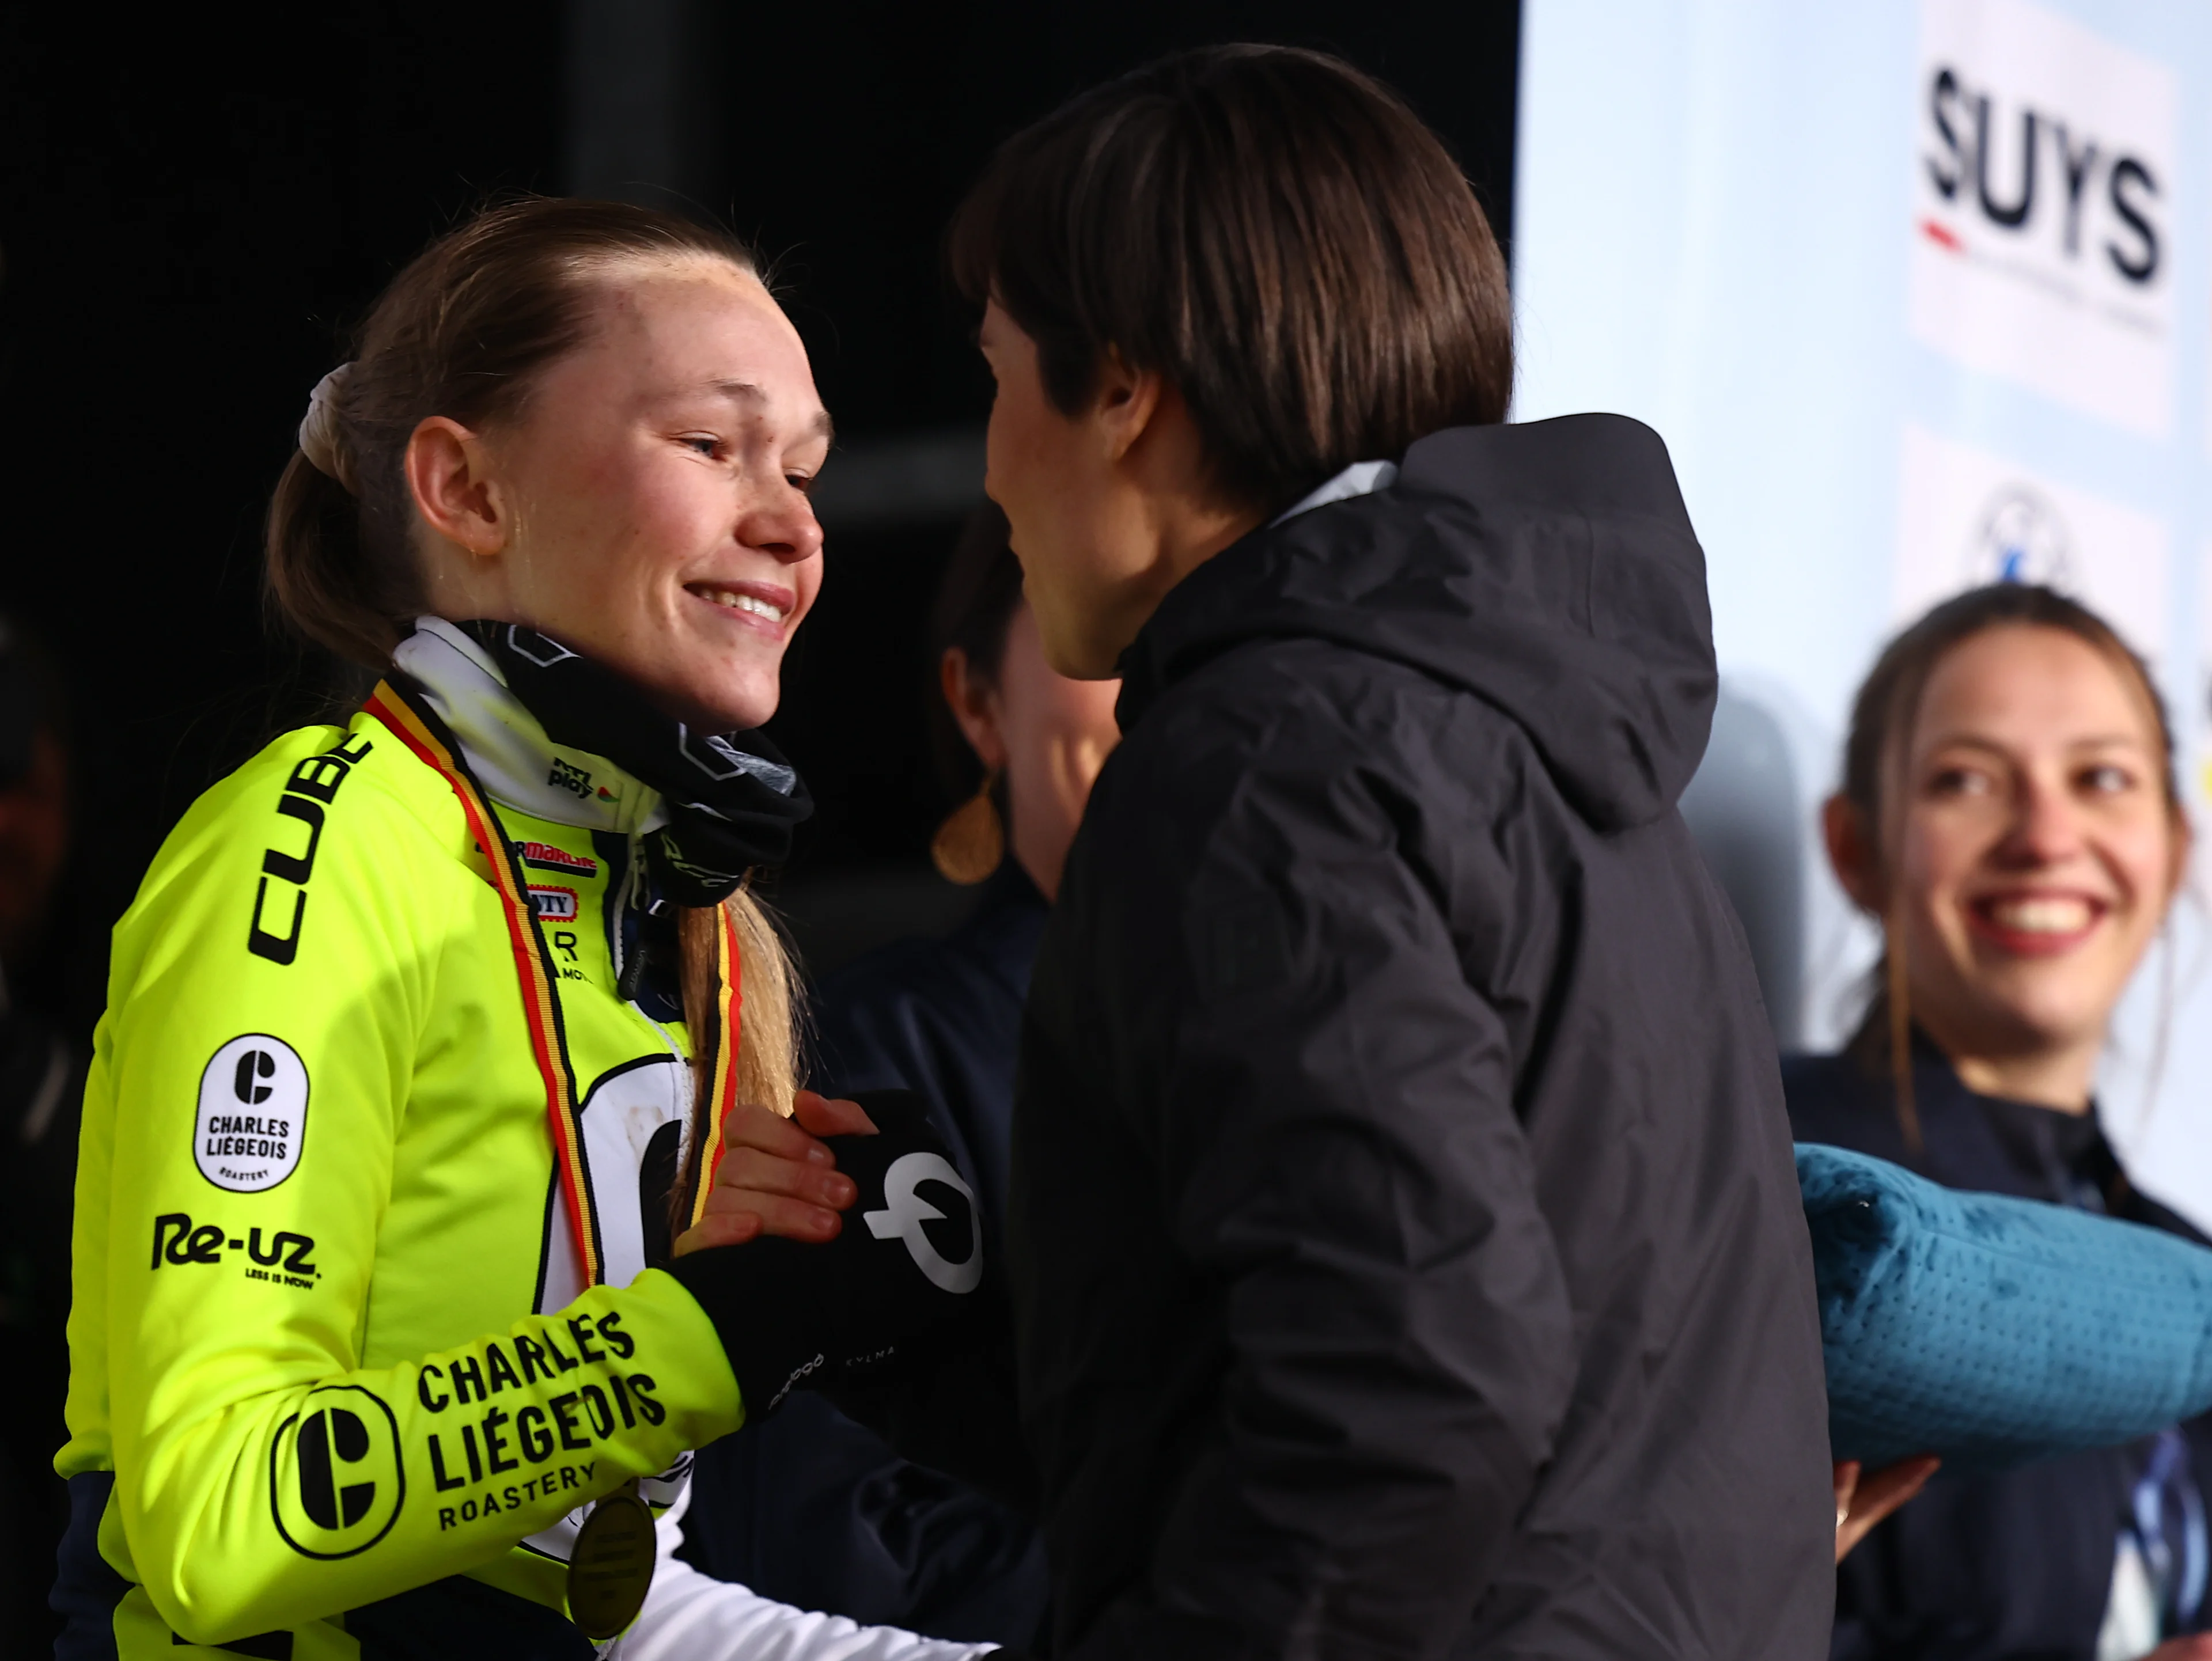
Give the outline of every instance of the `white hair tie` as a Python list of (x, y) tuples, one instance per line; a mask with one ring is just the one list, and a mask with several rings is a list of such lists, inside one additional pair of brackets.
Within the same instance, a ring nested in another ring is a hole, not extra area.
[(348, 361), (332, 369), (316, 384), (298, 431), (298, 448), (312, 465), (356, 494), (350, 455), (341, 428), (339, 407), (353, 364)]

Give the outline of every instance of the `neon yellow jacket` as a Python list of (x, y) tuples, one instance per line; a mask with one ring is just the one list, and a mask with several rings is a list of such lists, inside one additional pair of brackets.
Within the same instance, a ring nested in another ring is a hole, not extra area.
[(676, 1497), (691, 1450), (741, 1423), (739, 1393), (711, 1324), (674, 1279), (644, 1267), (644, 1172), (671, 1169), (690, 1088), (683, 1034), (615, 994), (620, 904), (658, 799), (600, 758), (550, 749), (459, 632), (431, 624), (407, 646), (522, 851), (562, 967), (560, 990), (611, 1283), (581, 1291), (501, 904), (448, 785), (372, 718), (288, 733), (200, 799), (166, 842), (115, 937), (108, 1003), (88, 1087), (77, 1192), (68, 1443), (56, 1462), (80, 1503), (113, 1475), (97, 1533), (99, 1555), (127, 1583), (112, 1615), (121, 1656), (175, 1658), (198, 1644), (289, 1633), (294, 1656), (352, 1655), (380, 1601), (460, 1573), (558, 1610), (568, 1540), (581, 1506), (635, 1476), (659, 1505)]

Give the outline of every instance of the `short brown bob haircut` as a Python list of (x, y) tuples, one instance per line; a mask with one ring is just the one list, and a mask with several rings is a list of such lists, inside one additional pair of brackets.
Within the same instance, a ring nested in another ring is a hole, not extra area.
[(1006, 141), (957, 213), (948, 239), (952, 279), (970, 303), (996, 302), (1036, 343), (1046, 394), (1071, 416), (1089, 401), (1104, 352), (1163, 374), (1187, 401), (1225, 498), (1273, 512), (1356, 461), (1399, 458), (1412, 442), (1440, 428), (1502, 421), (1511, 389), (1511, 313), (1504, 261), (1470, 185), (1439, 139), (1393, 94), (1349, 65), (1321, 53), (1276, 46), (1232, 44), (1178, 53), (1091, 91)]

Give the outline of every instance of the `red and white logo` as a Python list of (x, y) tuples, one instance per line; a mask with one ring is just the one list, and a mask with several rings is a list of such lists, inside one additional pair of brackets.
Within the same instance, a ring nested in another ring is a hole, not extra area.
[(599, 868), (598, 862), (587, 857), (573, 854), (557, 846), (533, 840), (514, 843), (514, 850), (526, 866), (571, 873), (584, 877), (596, 876)]
[(2071, 408), (2149, 437), (2163, 437), (2172, 420), (2172, 243), (2179, 130), (2174, 71), (2029, 0), (1922, 0), (1908, 303), (1913, 336), (1947, 357), (2026, 385)]
[(579, 900), (575, 890), (569, 888), (532, 885), (528, 890), (536, 915), (545, 920), (573, 920), (579, 915)]

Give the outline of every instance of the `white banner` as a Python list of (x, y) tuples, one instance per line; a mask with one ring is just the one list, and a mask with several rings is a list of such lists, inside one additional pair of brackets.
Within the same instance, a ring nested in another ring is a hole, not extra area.
[(2177, 175), (2176, 74), (2168, 67), (2028, 0), (1921, 0), (1916, 81), (1923, 106), (1911, 168), (1914, 197), (1908, 312), (1913, 336), (1951, 360), (2042, 393), (2069, 408), (2154, 439), (2172, 427), (2172, 370), (2170, 195)]
[[(2197, 0), (1863, 0), (1851, 6), (1775, 5), (1771, 0), (1524, 0), (1514, 258), (1521, 350), (1517, 418), (1614, 409), (1650, 421), (1669, 443), (1707, 555), (1731, 731), (1786, 737), (1804, 882), (1802, 1008), (1777, 1011), (1778, 1024), (1814, 1048), (1842, 1036), (1875, 942), (1832, 884), (1812, 832), (1820, 798), (1834, 786), (1849, 699), (1887, 636), (1947, 593), (2007, 575), (2052, 583), (2098, 608), (2154, 665), (2188, 753), (2184, 784), (2200, 820), (2200, 893), (2212, 895), (2212, 272), (2205, 187), (2212, 161), (2212, 6)], [(2130, 991), (2100, 1095), (2107, 1124), (2154, 1189), (2212, 1222), (2212, 909), (2185, 900), (2177, 912), (2170, 976), (2156, 955)], [(1731, 809), (1725, 791), (1699, 801), (1692, 822)]]

